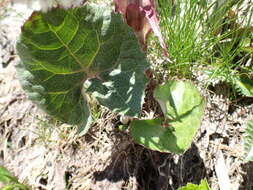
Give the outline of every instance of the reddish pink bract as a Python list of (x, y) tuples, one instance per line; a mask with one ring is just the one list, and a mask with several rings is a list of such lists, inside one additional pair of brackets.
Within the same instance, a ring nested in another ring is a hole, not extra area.
[(168, 56), (167, 49), (166, 45), (162, 36), (156, 11), (155, 6), (154, 0), (114, 0), (115, 4), (115, 10), (123, 15), (126, 23), (133, 29), (140, 42), (143, 46), (144, 49), (146, 49), (146, 39), (148, 35), (152, 30), (157, 37), (158, 37), (160, 44), (164, 51), (164, 55)]

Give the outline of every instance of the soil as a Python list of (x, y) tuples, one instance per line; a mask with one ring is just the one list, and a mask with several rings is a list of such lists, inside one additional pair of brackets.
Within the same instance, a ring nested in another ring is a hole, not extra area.
[[(229, 100), (230, 87), (223, 83), (219, 83), (206, 89), (201, 85), (201, 81), (195, 81), (206, 100), (205, 116), (190, 148), (182, 155), (163, 153), (152, 151), (134, 143), (126, 131), (121, 131), (117, 128), (120, 124), (119, 116), (104, 108), (98, 107), (101, 111), (98, 118), (86, 136), (78, 137), (75, 127), (60, 123), (50, 118), (28, 99), (21, 87), (16, 75), (15, 66), (19, 60), (15, 51), (15, 44), (23, 21), (31, 11), (23, 6), (7, 4), (8, 11), (1, 10), (0, 14), (4, 15), (4, 19), (0, 20), (0, 164), (8, 168), (21, 182), (27, 184), (32, 190), (61, 190), (65, 189), (78, 190), (90, 189), (95, 190), (119, 190), (123, 189), (134, 190), (174, 190), (188, 182), (199, 184), (202, 179), (206, 178), (212, 190), (253, 190), (253, 163), (244, 161), (243, 135), (245, 130), (244, 123), (251, 117), (253, 110), (253, 98), (241, 98), (233, 102)], [(144, 108), (153, 108), (154, 113), (159, 113), (156, 102), (145, 103)], [(147, 96), (152, 98), (152, 93), (147, 90)], [(149, 89), (156, 85), (151, 82)], [(145, 118), (151, 115), (143, 114)]]

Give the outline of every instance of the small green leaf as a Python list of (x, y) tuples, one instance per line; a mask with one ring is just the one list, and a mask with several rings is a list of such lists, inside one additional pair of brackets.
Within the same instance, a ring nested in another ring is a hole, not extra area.
[(253, 81), (246, 75), (241, 75), (240, 77), (236, 77), (235, 80), (235, 86), (236, 88), (242, 95), (252, 97), (253, 95)]
[(253, 54), (253, 46), (245, 46), (247, 47), (243, 47), (242, 50), (242, 51)]
[(12, 190), (16, 189), (21, 190), (28, 190), (28, 187), (24, 185), (19, 183), (17, 178), (12, 175), (7, 169), (2, 166), (0, 166), (0, 184), (2, 183), (4, 186), (0, 189), (3, 190)]
[(181, 187), (177, 190), (211, 190), (206, 180), (206, 179), (202, 180), (201, 179), (201, 183), (200, 185), (196, 185), (191, 183), (187, 183), (187, 185), (183, 187)]
[(253, 161), (253, 119), (249, 120), (246, 124), (246, 127), (244, 141), (245, 156), (245, 160), (248, 161)]
[(20, 183), (16, 184), (13, 184), (7, 185), (0, 189), (1, 190), (28, 190), (28, 187), (22, 184), (18, 184)]
[(118, 128), (120, 131), (126, 131), (128, 129), (128, 125), (119, 125)]
[[(155, 89), (154, 96), (155, 98), (159, 103), (165, 116), (169, 119), (173, 121), (179, 121), (184, 118), (193, 113), (197, 114), (202, 115), (204, 106), (204, 101), (203, 99), (200, 95), (196, 87), (190, 83), (188, 82), (178, 81), (174, 81), (172, 80), (163, 85), (161, 85)], [(194, 116), (196, 115), (191, 115)]]
[(2, 166), (0, 166), (0, 182), (1, 182), (5, 184), (13, 182), (18, 182), (17, 178), (13, 177), (11, 173), (5, 168)]
[(164, 115), (168, 120), (169, 125), (173, 128), (173, 133), (176, 138), (176, 143), (180, 150), (185, 150), (189, 147), (196, 132), (201, 123), (202, 118), (204, 111), (204, 104), (205, 106), (204, 100), (200, 95), (196, 87), (189, 82), (177, 81), (172, 81), (167, 81), (167, 83), (156, 88), (154, 94), (155, 99), (158, 101), (163, 111)]
[(144, 145), (148, 148), (159, 151), (163, 152), (167, 152), (182, 153), (189, 147), (196, 132), (201, 123), (201, 121), (204, 111), (204, 100), (200, 95), (197, 89), (191, 83), (187, 82), (168, 81), (165, 85), (162, 85), (156, 88), (154, 94), (155, 99), (159, 102), (165, 116), (165, 120), (163, 121), (159, 119), (152, 120), (134, 121), (131, 124), (131, 134), (136, 142)]
[(184, 149), (181, 149), (177, 144), (177, 138), (174, 134), (173, 130), (174, 130), (171, 126), (165, 127), (164, 128), (162, 119), (155, 119), (151, 120), (136, 120), (132, 121), (130, 126), (131, 128), (131, 135), (136, 142), (143, 145), (148, 148), (152, 150), (154, 150), (162, 152), (172, 152), (177, 153), (179, 154), (184, 152)]

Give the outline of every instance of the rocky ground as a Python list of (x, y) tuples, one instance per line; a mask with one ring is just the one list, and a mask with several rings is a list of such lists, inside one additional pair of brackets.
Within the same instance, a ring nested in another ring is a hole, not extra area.
[(242, 98), (232, 102), (228, 101), (229, 87), (224, 84), (219, 83), (206, 89), (201, 86), (201, 81), (199, 81), (199, 88), (206, 101), (205, 117), (190, 149), (181, 156), (150, 151), (134, 143), (125, 132), (116, 129), (120, 122), (118, 116), (103, 108), (94, 106), (95, 110), (99, 110), (96, 122), (86, 136), (78, 137), (74, 127), (62, 124), (49, 118), (32, 103), (28, 100), (17, 79), (15, 67), (19, 60), (15, 51), (15, 44), (20, 30), (20, 26), (31, 11), (24, 6), (7, 4), (4, 9), (0, 9), (1, 18), (0, 23), (0, 164), (6, 167), (18, 177), (20, 181), (28, 185), (33, 190), (63, 190), (66, 186), (70, 189), (81, 190), (87, 189), (98, 190), (118, 190), (123, 189), (144, 190), (174, 190), (188, 182), (199, 183), (201, 179), (207, 178), (208, 182), (213, 190), (253, 190), (253, 164), (244, 162), (243, 137), (245, 128), (244, 123), (251, 117), (253, 110), (253, 98)]

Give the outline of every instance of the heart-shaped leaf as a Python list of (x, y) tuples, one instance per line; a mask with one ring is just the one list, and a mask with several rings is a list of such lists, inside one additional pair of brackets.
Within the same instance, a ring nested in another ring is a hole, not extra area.
[[(91, 4), (88, 4), (83, 7), (65, 10), (60, 8), (56, 8), (46, 13), (38, 12), (34, 12), (26, 22), (22, 28), (22, 33), (19, 41), (17, 45), (18, 54), (21, 58), (21, 62), (18, 66), (19, 76), (23, 87), (26, 91), (30, 99), (34, 101), (50, 114), (62, 121), (71, 124), (79, 124), (84, 131), (87, 124), (90, 120), (90, 113), (83, 90), (83, 84), (86, 80), (98, 78), (104, 80), (103, 82), (114, 83), (116, 78), (111, 76), (121, 67), (124, 71), (126, 78), (122, 78), (116, 84), (122, 87), (129, 85), (128, 77), (133, 81), (134, 73), (142, 75), (140, 78), (144, 80), (143, 66), (148, 67), (145, 57), (138, 44), (138, 42), (134, 34), (128, 26), (124, 24), (120, 16), (112, 12), (110, 8)], [(128, 92), (128, 96), (133, 98), (138, 105), (138, 109), (130, 107), (135, 105), (131, 103), (127, 104), (128, 109), (138, 114), (141, 108), (140, 104), (143, 97), (145, 82), (140, 85), (136, 85), (131, 83), (133, 92)], [(119, 90), (123, 90), (113, 85), (110, 90), (120, 94)], [(120, 96), (114, 97), (114, 102), (121, 101)], [(135, 88), (140, 88), (138, 94), (134, 94)], [(99, 84), (95, 89), (99, 89), (102, 84)], [(107, 96), (111, 96), (109, 90)], [(137, 62), (141, 65), (136, 66)], [(136, 76), (137, 81), (140, 77)], [(124, 69), (131, 68), (131, 70)]]
[(191, 83), (187, 82), (179, 81), (169, 81), (164, 85), (162, 85), (156, 88), (154, 94), (155, 99), (159, 102), (165, 116), (165, 120), (156, 119), (154, 120), (132, 121), (131, 126), (131, 134), (136, 142), (142, 144), (151, 149), (163, 152), (167, 152), (182, 153), (189, 147), (195, 134), (197, 130), (200, 125), (204, 110), (204, 100), (200, 95), (197, 89)]

